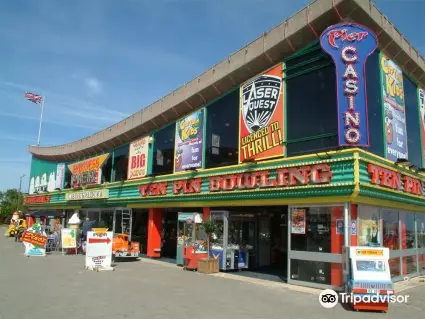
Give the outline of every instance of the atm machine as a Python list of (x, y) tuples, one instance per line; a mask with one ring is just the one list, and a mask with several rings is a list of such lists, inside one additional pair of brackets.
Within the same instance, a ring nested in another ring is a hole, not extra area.
[(387, 312), (390, 299), (394, 294), (394, 285), (391, 278), (389, 263), (389, 249), (384, 247), (365, 247), (351, 246), (349, 249), (349, 274), (347, 288), (347, 292), (351, 297), (350, 301), (354, 310), (371, 310)]

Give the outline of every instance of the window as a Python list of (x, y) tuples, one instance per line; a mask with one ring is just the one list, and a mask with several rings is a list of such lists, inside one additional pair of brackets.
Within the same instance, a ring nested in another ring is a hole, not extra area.
[[(293, 208), (291, 212), (291, 250), (315, 252), (331, 253), (331, 217), (332, 207), (309, 207), (305, 208)], [(303, 234), (302, 228), (305, 228), (305, 234)]]
[(102, 169), (101, 184), (105, 183), (106, 182), (111, 182), (112, 163), (112, 153), (108, 158), (107, 162), (103, 165)]
[(216, 167), (234, 164), (238, 163), (239, 108), (239, 90), (235, 90), (219, 100), (207, 106), (206, 137), (206, 168)]
[(399, 216), (398, 212), (390, 211), (382, 211), (381, 217), (382, 215), (383, 231), (383, 246), (388, 248), (391, 250), (396, 250), (400, 249), (399, 232)]
[(152, 135), (154, 139), (153, 174), (157, 175), (173, 173), (174, 166), (173, 165), (174, 158), (175, 138), (175, 123), (163, 128)]
[(127, 178), (128, 159), (129, 153), (129, 145), (124, 145), (114, 150), (113, 154), (114, 158), (113, 173), (113, 181), (119, 181), (126, 180)]
[(336, 83), (335, 67), (333, 64), (326, 67), (311, 71), (311, 72), (286, 80), (286, 112), (287, 117), (286, 121), (287, 125), (287, 150), (288, 156), (292, 156), (331, 149), (335, 148), (338, 143), (337, 139), (338, 127)]
[(402, 233), (401, 235), (402, 249), (411, 249), (416, 248), (415, 239), (416, 241), (415, 226), (415, 215), (416, 214), (412, 213), (402, 212), (404, 213), (400, 213), (400, 218), (402, 222)]
[(356, 267), (357, 271), (366, 272), (384, 272), (386, 269), (384, 261), (375, 260), (377, 261), (369, 260), (360, 260), (356, 261)]
[(417, 92), (417, 88), (415, 84), (411, 81), (404, 75), (404, 92), (405, 102), (406, 116), (408, 157), (410, 162), (418, 167), (422, 167), (422, 160), (421, 147), (418, 145), (421, 145), (419, 116), (419, 110)]
[(381, 241), (380, 234), (380, 227), (379, 212), (378, 208), (374, 207), (363, 206), (359, 206), (358, 217), (359, 221), (358, 230), (358, 246), (380, 246)]
[(423, 213), (417, 213), (416, 216), (417, 229), (418, 243), (418, 248), (425, 248), (425, 214)]
[(379, 52), (375, 51), (368, 59), (366, 65), (366, 76), (367, 96), (368, 118), (368, 122), (370, 146), (366, 150), (382, 157), (384, 157), (383, 130), (383, 120), (380, 87), (380, 77), (379, 56)]

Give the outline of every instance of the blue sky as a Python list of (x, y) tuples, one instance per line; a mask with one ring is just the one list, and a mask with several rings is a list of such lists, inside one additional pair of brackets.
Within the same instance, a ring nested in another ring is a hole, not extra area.
[[(114, 123), (146, 106), (178, 87), (237, 50), (305, 6), (309, 0), (76, 0), (16, 0), (0, 1), (0, 190), (19, 187), (19, 177), (23, 174), (29, 175), (30, 155), (27, 150), (27, 145), (36, 144), (40, 112), (40, 106), (24, 100), (23, 95), (26, 90), (46, 96), (41, 145), (55, 145), (73, 141), (91, 134)], [(377, 0), (377, 5), (424, 56), (425, 38), (421, 32), (425, 4), (425, 0)], [(22, 183), (26, 191), (28, 180), (26, 176)]]

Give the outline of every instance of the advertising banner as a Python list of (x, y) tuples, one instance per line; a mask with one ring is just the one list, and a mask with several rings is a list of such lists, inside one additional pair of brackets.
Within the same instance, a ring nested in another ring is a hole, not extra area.
[(79, 162), (68, 165), (68, 167), (71, 173), (71, 186), (75, 187), (101, 183), (101, 168), (106, 162), (109, 157), (109, 153), (107, 153), (102, 155), (84, 160)]
[(175, 151), (174, 172), (184, 171), (184, 170), (203, 167), (203, 154), (204, 132), (204, 118), (205, 110), (201, 109), (176, 122), (175, 143)]
[(257, 160), (281, 156), (285, 155), (285, 150), (284, 141), (285, 137), (284, 116), (283, 64), (279, 64), (257, 76), (243, 83), (240, 87), (239, 156), (239, 163), (249, 160)]
[(382, 53), (380, 55), (381, 78), (382, 88), (382, 97), (384, 117), (384, 138), (386, 158), (396, 162), (399, 159), (408, 159), (407, 138), (406, 118), (403, 79), (402, 69)]
[(88, 231), (87, 234), (87, 241), (85, 263), (85, 268), (92, 270), (105, 270), (111, 268), (112, 258), (112, 248), (113, 232), (102, 232)]
[(423, 89), (418, 89), (418, 100), (419, 110), (420, 122), (420, 126), (422, 149), (422, 163), (425, 167), (425, 90)]
[(306, 210), (304, 209), (292, 209), (291, 214), (291, 233), (294, 234), (305, 234), (306, 232)]
[(40, 223), (36, 223), (25, 231), (22, 236), (22, 241), (24, 245), (25, 249), (25, 256), (45, 256), (46, 252), (45, 248), (47, 241), (47, 237), (46, 233), (42, 229)]
[(146, 136), (139, 139), (130, 143), (129, 150), (129, 157), (127, 178), (128, 180), (141, 178), (147, 176), (148, 161), (149, 147), (149, 143), (150, 137)]
[(75, 248), (77, 247), (76, 238), (76, 229), (64, 228), (61, 230), (61, 241), (62, 249)]
[(66, 201), (79, 200), (92, 200), (109, 198), (109, 190), (107, 189), (103, 189), (99, 190), (88, 190), (75, 192), (67, 193), (65, 195), (65, 199)]
[(332, 57), (336, 68), (337, 84), (338, 124), (339, 129), (338, 138), (340, 146), (369, 146), (369, 133), (367, 117), (367, 106), (366, 83), (365, 67), (368, 57), (376, 50), (378, 43), (376, 35), (369, 29), (361, 25), (354, 23), (341, 23), (329, 27), (321, 34), (320, 41), (322, 49)]
[(63, 163), (58, 163), (57, 166), (56, 176), (55, 187), (57, 189), (63, 189), (64, 185), (65, 171), (65, 164)]

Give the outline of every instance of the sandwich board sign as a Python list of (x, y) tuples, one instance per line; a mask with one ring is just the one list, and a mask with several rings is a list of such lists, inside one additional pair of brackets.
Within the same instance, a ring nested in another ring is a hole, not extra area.
[(112, 248), (113, 232), (108, 232), (107, 229), (94, 229), (94, 231), (87, 232), (87, 241), (85, 263), (85, 268), (89, 270), (114, 270), (111, 266), (112, 260)]
[(47, 242), (47, 235), (41, 227), (40, 223), (36, 223), (24, 232), (21, 239), (24, 245), (25, 249), (25, 255), (29, 257), (30, 256), (46, 256), (46, 251), (45, 247)]

